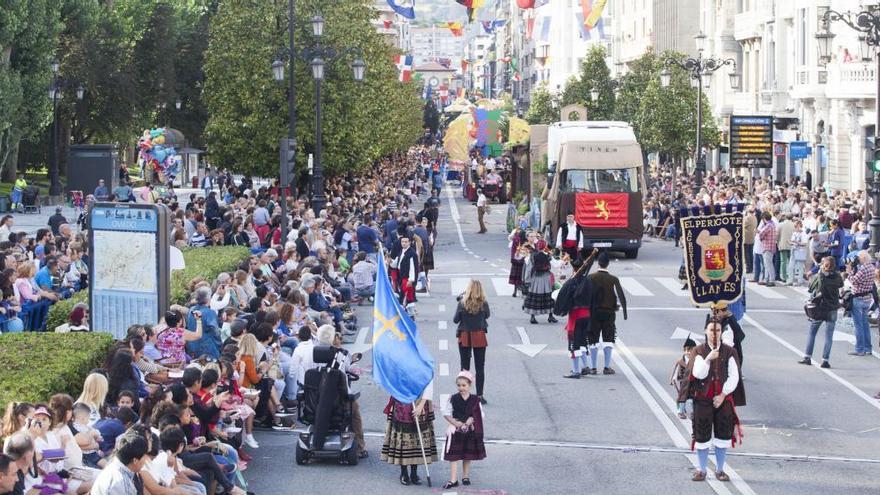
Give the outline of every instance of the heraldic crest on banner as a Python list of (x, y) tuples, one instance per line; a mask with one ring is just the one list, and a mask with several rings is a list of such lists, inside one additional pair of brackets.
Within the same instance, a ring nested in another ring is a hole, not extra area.
[(692, 215), (687, 215), (687, 211), (683, 209), (680, 224), (684, 240), (683, 245), (688, 286), (692, 300), (696, 305), (705, 306), (720, 302), (732, 303), (742, 296), (744, 288), (743, 212), (739, 211), (731, 211), (721, 212), (721, 207), (716, 207), (715, 212), (694, 210)]

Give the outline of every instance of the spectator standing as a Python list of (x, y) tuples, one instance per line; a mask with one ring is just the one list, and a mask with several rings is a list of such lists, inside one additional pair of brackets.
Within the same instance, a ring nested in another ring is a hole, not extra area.
[(827, 256), (821, 262), (819, 273), (813, 279), (809, 288), (811, 299), (816, 302), (824, 316), (824, 319), (815, 319), (810, 322), (809, 332), (805, 355), (800, 364), (810, 365), (816, 337), (820, 327), (825, 323), (825, 342), (823, 350), (821, 367), (830, 368), (829, 362), (831, 349), (833, 342), (833, 335), (840, 305), (840, 290), (843, 286), (843, 281), (838, 271), (833, 257)]
[(758, 285), (775, 286), (775, 279), (774, 256), (777, 251), (777, 233), (776, 224), (773, 220), (772, 214), (768, 211), (764, 211), (762, 215), (763, 223), (757, 232), (757, 236), (761, 244), (763, 277), (761, 277)]
[(785, 213), (781, 215), (781, 220), (777, 226), (777, 245), (779, 256), (779, 276), (785, 285), (791, 285), (792, 281), (789, 272), (789, 264), (791, 256), (791, 238), (794, 231), (794, 224), (790, 219), (790, 214)]
[(852, 315), (856, 338), (855, 349), (848, 354), (862, 356), (872, 356), (872, 346), (869, 322), (869, 310), (873, 302), (874, 281), (876, 268), (872, 262), (870, 252), (862, 250), (858, 254), (858, 263), (849, 263), (847, 267), (848, 279), (852, 285)]
[(50, 228), (53, 235), (58, 236), (59, 234), (59, 227), (63, 224), (69, 223), (68, 221), (62, 213), (63, 209), (59, 206), (60, 207), (56, 207), (55, 212), (48, 220), (48, 225)]

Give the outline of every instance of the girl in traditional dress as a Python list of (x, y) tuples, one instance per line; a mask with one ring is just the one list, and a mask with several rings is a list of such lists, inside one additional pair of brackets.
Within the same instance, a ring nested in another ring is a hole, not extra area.
[(443, 485), (443, 489), (449, 489), (459, 486), (457, 470), (457, 461), (462, 461), (462, 476), (461, 483), (466, 486), (472, 484), (469, 477), (471, 461), (484, 459), (486, 455), (483, 439), (483, 422), (480, 402), (478, 397), (469, 393), (475, 376), (470, 371), (462, 370), (456, 378), (457, 393), (452, 395), (444, 406), (442, 413), (448, 424), (446, 436), (444, 459), (451, 463), (450, 479)]
[(526, 261), (524, 270), (525, 278), (528, 282), (529, 286), (522, 309), (531, 316), (530, 323), (537, 324), (536, 315), (549, 314), (548, 323), (554, 323), (558, 321), (552, 314), (554, 303), (552, 296), (553, 286), (551, 279), (551, 256), (545, 252), (547, 245), (545, 240), (541, 239), (536, 242), (536, 249)]
[[(422, 485), (421, 481), (417, 473), (418, 465), (424, 462), (422, 454), (422, 443), (424, 447), (424, 454), (429, 464), (437, 460), (437, 451), (433, 423), (435, 418), (432, 401), (420, 398), (416, 401), (415, 405), (402, 403), (391, 397), (384, 411), (387, 417), (385, 433), (380, 459), (390, 464), (400, 466), (400, 484), (405, 485)], [(421, 443), (418, 435), (421, 430)], [(418, 417), (418, 429), (415, 422)]]
[(522, 229), (517, 228), (509, 235), (510, 247), (510, 261), (511, 265), (510, 269), (508, 283), (514, 286), (513, 293), (513, 297), (516, 297), (518, 288), (522, 285), (524, 259), (525, 257), (520, 247), (526, 242), (526, 234)]

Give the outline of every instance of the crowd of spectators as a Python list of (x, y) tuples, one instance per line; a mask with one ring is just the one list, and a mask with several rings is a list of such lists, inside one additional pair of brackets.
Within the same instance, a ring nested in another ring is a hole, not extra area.
[[(2, 422), (3, 453), (0, 457), (0, 493), (32, 493), (159, 494), (244, 493), (242, 473), (259, 445), (253, 435), (255, 427), (288, 430), (294, 427), (297, 391), (307, 370), (317, 367), (310, 352), (314, 345), (335, 345), (346, 369), (361, 356), (349, 356), (341, 345), (357, 331), (356, 304), (373, 298), (379, 250), (389, 250), (391, 261), (403, 259), (410, 238), (419, 249), (411, 255), (415, 272), (424, 272), (421, 262), (433, 243), (439, 203), (435, 190), (427, 200), (426, 175), (432, 159), (427, 149), (414, 149), (408, 154), (386, 158), (361, 175), (328, 179), (326, 208), (315, 213), (302, 198), (289, 201), (289, 235), (282, 240), (278, 187), (255, 188), (251, 183), (226, 182), (223, 192), (208, 191), (207, 198), (194, 197), (183, 207), (168, 199), (174, 220), (172, 235), (175, 244), (192, 246), (247, 245), (251, 254), (235, 269), (210, 280), (191, 279), (189, 304), (171, 306), (160, 321), (130, 327), (125, 338), (114, 343), (102, 367), (89, 373), (76, 400), (61, 391), (45, 403), (10, 402)], [(19, 309), (24, 298), (35, 297), (33, 302), (64, 297), (64, 289), (82, 289), (88, 276), (77, 267), (77, 277), (65, 276), (82, 260), (83, 240), (70, 235), (62, 222), (57, 236), (43, 231), (32, 241), (25, 235), (7, 247), (4, 284)], [(76, 306), (61, 331), (87, 330), (88, 307)], [(353, 422), (359, 456), (367, 456), (358, 407)], [(48, 268), (50, 281), (60, 272), (58, 287), (40, 285)], [(0, 232), (12, 229), (12, 219), (0, 220)]]

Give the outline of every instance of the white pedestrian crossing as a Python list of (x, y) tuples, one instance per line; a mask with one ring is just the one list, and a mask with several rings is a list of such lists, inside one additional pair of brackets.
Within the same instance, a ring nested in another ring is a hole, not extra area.
[(676, 279), (669, 277), (654, 277), (654, 280), (670, 291), (674, 295), (678, 297), (689, 297), (689, 290), (681, 290), (682, 284)]
[(654, 294), (647, 288), (634, 278), (630, 277), (620, 277), (619, 279), (624, 290), (628, 293), (634, 296), (653, 296)]
[(772, 288), (760, 285), (756, 283), (748, 283), (747, 288), (751, 290), (756, 294), (761, 297), (768, 299), (785, 299), (786, 297), (778, 292)]
[(496, 294), (497, 296), (511, 295), (513, 286), (509, 285), (507, 278), (492, 278), (491, 281)]
[(471, 278), (467, 277), (454, 277), (450, 279), (451, 294), (454, 296), (458, 296), (464, 292)]

